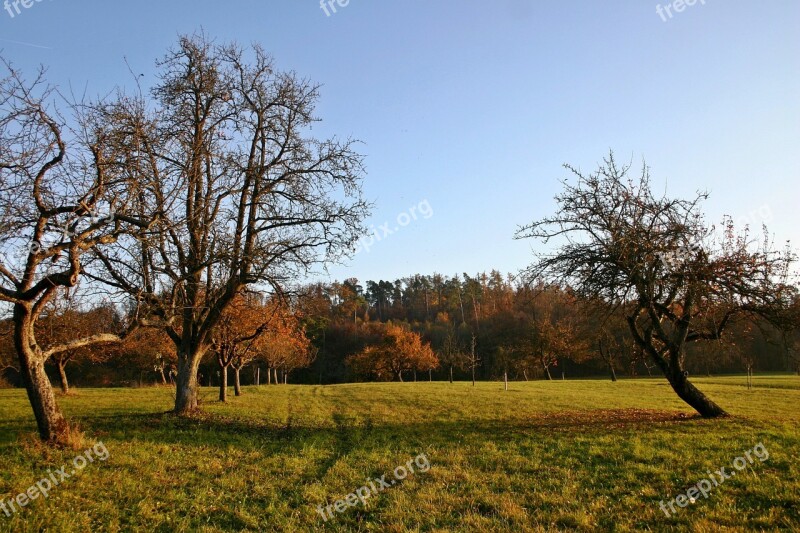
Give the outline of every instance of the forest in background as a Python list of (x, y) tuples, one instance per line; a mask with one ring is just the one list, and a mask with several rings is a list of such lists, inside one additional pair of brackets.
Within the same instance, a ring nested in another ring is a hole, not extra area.
[[(242, 385), (286, 383), (305, 384), (332, 384), (363, 381), (471, 380), (497, 380), (569, 379), (573, 378), (659, 376), (659, 370), (635, 347), (620, 312), (608, 314), (609, 307), (577, 297), (569, 288), (519, 282), (515, 276), (495, 270), (471, 276), (416, 275), (392, 281), (368, 281), (362, 284), (356, 279), (304, 286), (281, 299), (281, 322), (268, 320), (273, 311), (261, 295), (249, 315), (235, 306), (230, 314), (246, 339), (263, 324), (268, 325), (258, 344), (244, 360), (233, 359), (225, 364), (231, 384), (239, 373)], [(175, 348), (166, 335), (154, 330), (140, 330), (121, 346), (97, 345), (60, 354), (52, 359), (48, 370), (52, 382), (77, 386), (146, 386), (173, 382), (176, 360)], [(787, 371), (798, 371), (795, 341), (763, 321), (743, 321), (727, 331), (723, 339), (688, 346), (687, 369), (693, 375)], [(41, 337), (50, 343), (77, 333), (84, 336), (120, 327), (126, 321), (114, 308), (103, 305), (88, 309), (65, 298), (40, 320)], [(435, 359), (415, 357), (393, 347), (394, 362), (360, 356), (369, 346), (379, 346), (391, 337), (391, 328), (407, 331), (431, 348)], [(21, 386), (10, 334), (10, 322), (3, 322), (1, 351), (4, 385)], [(222, 375), (219, 350), (207, 354), (200, 368), (201, 383), (206, 386), (220, 386)], [(383, 371), (381, 363), (393, 366), (395, 370)]]

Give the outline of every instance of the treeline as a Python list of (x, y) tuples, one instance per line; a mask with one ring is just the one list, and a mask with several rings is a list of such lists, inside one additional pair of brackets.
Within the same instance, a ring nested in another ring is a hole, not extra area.
[[(633, 344), (621, 309), (611, 313), (606, 305), (579, 298), (568, 288), (518, 282), (515, 277), (495, 270), (471, 276), (415, 275), (397, 280), (360, 282), (356, 279), (304, 286), (281, 300), (250, 296), (237, 299), (218, 326), (215, 347), (202, 362), (199, 373), (202, 386), (220, 386), (220, 399), (224, 401), (228, 382), (233, 384), (237, 395), (241, 384), (272, 384), (283, 383), (328, 384), (374, 380), (487, 380), (504, 379), (517, 380), (658, 375), (658, 368)], [(141, 329), (120, 345), (99, 345), (63, 352), (51, 359), (50, 378), (67, 393), (70, 382), (84, 386), (135, 386), (173, 383), (177, 360), (175, 345), (161, 330)], [(754, 371), (797, 371), (791, 340), (765, 322), (742, 322), (717, 341), (691, 345), (687, 362), (689, 373), (701, 375)], [(78, 334), (85, 337), (96, 331), (109, 331), (129, 321), (111, 307), (102, 305), (86, 310), (55, 307), (39, 321), (40, 338), (51, 344)], [(1, 350), (6, 383), (20, 385), (9, 333), (10, 323), (6, 323)]]
[[(659, 371), (633, 342), (624, 319), (624, 307), (609, 312), (609, 305), (579, 298), (568, 288), (518, 282), (515, 277), (494, 271), (473, 276), (416, 275), (392, 281), (368, 281), (362, 285), (356, 278), (330, 284), (319, 284), (304, 288), (300, 300), (307, 323), (307, 329), (319, 354), (310, 368), (296, 372), (295, 379), (305, 383), (339, 383), (371, 377), (348, 363), (348, 358), (375, 342), (372, 324), (389, 322), (415, 332), (431, 346), (439, 362), (439, 367), (420, 375), (424, 368), (410, 368), (405, 379), (470, 379), (474, 368), (477, 379), (551, 379), (603, 376), (640, 376), (659, 375)], [(688, 369), (693, 374), (707, 374), (745, 372), (748, 368), (760, 371), (793, 371), (797, 368), (791, 341), (764, 321), (738, 323), (717, 341), (689, 346)]]

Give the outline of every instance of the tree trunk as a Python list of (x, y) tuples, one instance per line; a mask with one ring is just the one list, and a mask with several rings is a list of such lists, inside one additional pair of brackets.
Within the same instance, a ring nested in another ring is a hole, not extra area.
[(159, 369), (161, 380), (162, 385), (167, 385), (167, 380), (164, 372), (164, 368), (163, 367), (159, 368)]
[(525, 381), (528, 382), (529, 380), (528, 376), (527, 375), (527, 370), (523, 370), (523, 373)]
[(413, 372), (413, 376), (414, 382), (417, 382), (417, 372), (415, 369)]
[(543, 366), (547, 380), (552, 380), (552, 377), (549, 369), (549, 365), (545, 364), (543, 364)]
[(227, 402), (228, 375), (228, 367), (224, 365), (220, 365), (220, 379), (219, 402)]
[(181, 415), (190, 414), (198, 409), (198, 390), (199, 386), (198, 379), (198, 372), (200, 361), (204, 353), (197, 350), (192, 354), (179, 354), (178, 361), (178, 373), (176, 381), (176, 396), (174, 412)]
[(402, 375), (402, 371), (398, 371), (397, 374), (398, 379), (400, 382), (404, 382)]
[(507, 371), (504, 371), (504, 385), (505, 391), (508, 391), (508, 382)]
[(240, 367), (239, 369), (238, 367), (234, 369), (234, 386), (235, 396), (237, 397), (241, 396), (242, 392), (241, 390), (240, 375)]
[(679, 352), (671, 354), (669, 360), (653, 357), (655, 364), (659, 367), (678, 396), (705, 418), (725, 417), (729, 415), (719, 406), (706, 396), (689, 381), (687, 372), (683, 369), (682, 359)]
[(30, 308), (16, 304), (14, 310), (14, 342), (20, 363), (21, 377), (34, 413), (39, 434), (42, 440), (54, 443), (59, 443), (64, 441), (68, 433), (68, 425), (57, 403), (53, 389), (45, 370), (45, 363), (32, 335), (33, 329), (31, 322)]
[(429, 382), (432, 382), (432, 369), (429, 369)]
[(59, 360), (57, 364), (59, 372), (60, 384), (62, 392), (65, 395), (69, 393), (69, 384), (68, 379), (65, 368), (67, 364)]
[(689, 381), (687, 376), (681, 371), (679, 371), (667, 376), (668, 381), (678, 396), (698, 412), (703, 418), (712, 418), (728, 416), (727, 412), (720, 407), (706, 396)]
[(613, 363), (609, 362), (608, 366), (610, 371), (611, 377), (612, 382), (616, 382), (618, 381), (617, 377)]
[(260, 366), (258, 367), (256, 367), (256, 371), (255, 382), (256, 386), (260, 386)]
[(451, 365), (449, 369), (449, 381), (451, 385), (453, 382), (453, 366)]

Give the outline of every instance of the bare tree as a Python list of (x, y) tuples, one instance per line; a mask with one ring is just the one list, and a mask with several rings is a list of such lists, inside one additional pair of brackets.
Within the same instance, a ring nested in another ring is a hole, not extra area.
[(130, 160), (135, 160), (149, 181), (142, 191), (142, 209), (159, 213), (160, 219), (148, 239), (130, 240), (111, 252), (97, 255), (107, 271), (100, 277), (134, 297), (148, 311), (148, 324), (162, 327), (174, 341), (179, 355), (175, 412), (186, 413), (197, 409), (198, 366), (212, 345), (213, 330), (234, 298), (250, 285), (264, 286), (280, 292), (319, 263), (337, 261), (354, 249), (370, 205), (361, 198), (362, 157), (353, 150), (354, 141), (318, 140), (310, 135), (319, 88), (294, 74), (276, 71), (271, 58), (258, 46), (245, 50), (235, 45), (217, 46), (203, 35), (183, 37), (160, 63), (160, 82), (152, 91), (152, 102), (133, 98), (126, 113), (114, 113), (120, 130), (135, 132), (135, 138), (126, 140)]
[(471, 372), (471, 376), (473, 388), (476, 384), (476, 370), (481, 363), (481, 359), (476, 351), (477, 338), (475, 334), (472, 334), (471, 339), (470, 347), (470, 351), (467, 355), (468, 366)]
[(437, 351), (437, 355), (441, 365), (447, 368), (449, 372), (449, 382), (453, 384), (453, 375), (454, 369), (464, 370), (469, 362), (469, 356), (464, 353), (465, 352), (463, 344), (458, 337), (459, 336), (454, 325), (448, 323), (446, 327), (448, 328), (445, 337), (442, 342), (441, 347)]
[(793, 253), (774, 251), (766, 237), (760, 247), (753, 247), (746, 231), (737, 235), (728, 219), (720, 236), (704, 225), (698, 206), (708, 195), (700, 193), (692, 200), (657, 197), (652, 193), (648, 168), (644, 167), (638, 181), (629, 177), (630, 166), (618, 166), (611, 154), (594, 174), (586, 175), (572, 167), (566, 166), (577, 178), (577, 184), (564, 183), (565, 191), (557, 197), (559, 209), (555, 215), (520, 228), (516, 238), (566, 238), (566, 242), (553, 255), (544, 255), (527, 273), (534, 278), (545, 277), (569, 285), (586, 298), (603, 299), (615, 305), (626, 305), (626, 321), (635, 342), (660, 369), (678, 396), (705, 417), (725, 416), (725, 411), (696, 388), (689, 380), (685, 365), (686, 343), (719, 339), (725, 329), (739, 320), (758, 315), (777, 321), (796, 291), (787, 281)]
[(38, 319), (60, 288), (76, 287), (83, 270), (83, 257), (92, 248), (112, 244), (124, 233), (147, 226), (138, 219), (126, 216), (128, 193), (133, 188), (130, 174), (108, 161), (109, 133), (95, 115), (81, 106), (65, 104), (70, 110), (70, 123), (56, 109), (58, 99), (53, 89), (45, 85), (42, 71), (31, 83), (5, 62), (6, 75), (0, 82), (0, 239), (3, 255), (0, 265), (0, 301), (9, 303), (13, 309), (14, 341), (23, 380), (35, 415), (40, 436), (47, 441), (58, 442), (67, 437), (69, 428), (57, 403), (44, 364), (53, 356), (98, 343), (119, 341), (118, 332), (100, 333), (47, 346), (38, 342), (35, 327)]

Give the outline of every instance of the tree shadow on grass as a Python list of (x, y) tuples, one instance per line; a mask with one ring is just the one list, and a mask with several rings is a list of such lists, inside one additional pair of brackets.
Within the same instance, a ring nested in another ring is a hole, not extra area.
[(284, 424), (201, 412), (186, 418), (169, 413), (138, 414), (115, 416), (88, 416), (72, 417), (89, 433), (99, 438), (106, 436), (122, 441), (136, 440), (161, 444), (194, 445), (241, 446), (246, 449), (263, 449), (265, 444), (272, 444), (284, 452), (291, 448), (301, 449), (311, 439), (333, 440), (343, 452), (363, 445), (367, 440), (394, 441), (403, 437), (415, 440), (450, 440), (454, 434), (482, 435), (490, 438), (502, 433), (556, 434), (581, 432), (581, 434), (619, 432), (675, 426), (691, 423), (725, 423), (725, 420), (711, 421), (676, 411), (663, 411), (640, 409), (617, 409), (615, 410), (563, 411), (551, 414), (537, 413), (518, 420), (483, 420), (467, 419), (444, 422), (436, 420), (411, 422), (406, 424), (382, 423), (371, 418), (357, 419), (346, 416), (345, 412), (335, 411), (330, 415), (334, 426), (325, 427), (306, 425), (290, 418)]

